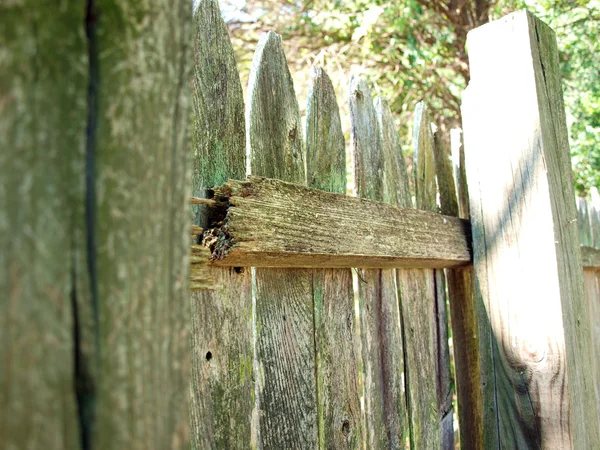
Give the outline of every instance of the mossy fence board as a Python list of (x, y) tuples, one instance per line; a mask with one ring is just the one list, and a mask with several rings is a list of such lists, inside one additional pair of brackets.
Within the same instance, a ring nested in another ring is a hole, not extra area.
[[(516, 13), (469, 34), (472, 81), (464, 96), (465, 151), (458, 132), (452, 131), (450, 152), (443, 148), (441, 136), (433, 133), (426, 104), (417, 104), (414, 119), (414, 202), (394, 120), (384, 98), (373, 99), (366, 79), (352, 76), (349, 95), (354, 196), (346, 196), (346, 148), (336, 96), (328, 75), (315, 67), (304, 129), (280, 36), (270, 31), (258, 42), (245, 103), (233, 51), (217, 0), (200, 0), (191, 4), (156, 0), (133, 6), (100, 0), (75, 9), (10, 2), (0, 7), (3, 25), (0, 91), (11, 93), (0, 101), (0, 244), (0, 374), (0, 448), (257, 449), (452, 449), (459, 436), (461, 448), (600, 448), (600, 234), (598, 192), (575, 207), (554, 34), (527, 12)], [(452, 353), (455, 363), (458, 411), (453, 401)], [(449, 344), (448, 309), (451, 314), (453, 352)], [(304, 265), (284, 265), (297, 258)]]

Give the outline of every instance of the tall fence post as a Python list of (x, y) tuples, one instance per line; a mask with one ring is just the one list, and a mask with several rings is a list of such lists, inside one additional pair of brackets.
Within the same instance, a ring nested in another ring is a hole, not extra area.
[(600, 441), (593, 383), (589, 319), (584, 297), (575, 204), (555, 36), (551, 28), (523, 10), (469, 33), (468, 44), (472, 78), (463, 100), (465, 144), (474, 250), (474, 260), (480, 328), (480, 343), (486, 448), (600, 448)]
[(191, 26), (190, 1), (165, 2), (156, 0), (133, 4), (107, 0), (82, 2), (70, 6), (29, 1), (0, 4), (0, 73), (0, 288), (0, 449), (42, 448), (47, 449), (189, 449), (189, 341), (188, 324), (189, 186), (187, 144), (189, 46)]

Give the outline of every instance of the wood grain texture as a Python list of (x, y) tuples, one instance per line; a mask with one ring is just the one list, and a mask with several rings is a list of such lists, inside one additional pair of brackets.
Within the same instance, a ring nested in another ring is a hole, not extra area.
[(407, 395), (408, 416), (410, 431), (410, 447), (415, 449), (436, 448), (441, 448), (441, 431), (437, 393), (436, 354), (436, 330), (434, 318), (434, 309), (436, 301), (436, 295), (434, 277), (431, 269), (397, 270), (398, 289), (401, 301), (401, 307), (404, 333), (405, 375)]
[[(368, 448), (381, 448), (396, 449), (404, 446), (403, 397), (401, 373), (402, 347), (400, 321), (394, 270), (373, 269), (360, 271), (358, 278), (359, 311), (363, 373), (366, 436)], [(383, 177), (384, 159), (380, 128), (370, 91), (365, 80), (353, 77), (350, 84), (350, 93), (352, 145), (357, 195), (374, 200), (382, 199), (384, 195)]]
[(479, 321), (489, 320), (491, 332), (479, 339), (490, 344), (482, 354), (482, 381), (495, 380), (494, 391), (483, 390), (484, 405), (497, 404), (484, 421), (485, 447), (596, 448), (600, 446), (590, 353), (591, 348), (588, 311), (585, 304), (573, 189), (555, 38), (551, 30), (528, 13), (519, 12), (470, 32), (468, 41), (472, 80), (463, 98), (463, 117), (474, 246), (474, 261), (478, 292), (485, 309)]
[(18, 2), (2, 6), (2, 49), (11, 56), (2, 58), (4, 98), (1, 107), (2, 177), (0, 225), (3, 240), (1, 262), (2, 357), (0, 446), (4, 448), (163, 449), (188, 448), (190, 439), (187, 400), (189, 385), (188, 281), (189, 229), (188, 217), (189, 179), (187, 171), (188, 53), (190, 10), (188, 2), (151, 1), (137, 6), (105, 0), (71, 8)]
[(592, 187), (590, 191), (591, 197), (591, 201), (588, 206), (590, 224), (591, 240), (592, 240), (590, 245), (597, 249), (600, 249), (600, 196), (596, 187)]
[(462, 142), (462, 129), (456, 128), (450, 131), (451, 136), (450, 140), (451, 144), (451, 151), (454, 177), (457, 190), (457, 195), (459, 210), (459, 217), (464, 218), (469, 218), (470, 214), (469, 207), (468, 186), (467, 184), (465, 160), (464, 146)]
[(596, 406), (600, 418), (600, 321), (597, 320), (600, 315), (600, 270), (595, 270), (584, 270), (584, 286), (587, 305), (589, 311), (590, 325), (592, 336), (592, 369), (595, 392)]
[(376, 112), (374, 108), (370, 90), (364, 78), (353, 76), (351, 80), (349, 89), (350, 93), (351, 139), (351, 146), (353, 157), (354, 179), (354, 195), (372, 200), (383, 201), (383, 151), (381, 137), (379, 130)]
[(298, 104), (294, 92), (293, 83), (281, 42), (281, 37), (272, 31), (262, 36), (255, 51), (249, 78), (246, 121), (246, 146), (248, 158), (248, 173), (302, 184), (306, 184), (305, 173), (302, 130)]
[[(442, 380), (440, 363), (446, 353), (439, 337), (437, 314), (438, 303), (435, 270), (412, 270), (408, 272), (398, 270), (398, 285), (404, 330), (404, 351), (406, 356), (407, 398), (410, 430), (411, 448), (442, 448), (443, 441), (438, 393), (447, 390), (440, 385)], [(434, 212), (436, 205), (435, 172), (431, 126), (427, 107), (422, 102), (416, 105), (413, 130), (415, 188), (416, 192), (416, 208)]]
[(375, 108), (381, 137), (383, 154), (383, 185), (384, 189), (383, 202), (392, 205), (408, 208), (412, 208), (412, 203), (406, 166), (391, 110), (386, 100), (379, 96), (375, 100)]
[[(192, 349), (191, 419), (194, 449), (250, 448), (252, 443), (252, 414), (254, 407), (253, 347), (251, 276), (249, 268), (208, 268), (208, 274), (199, 274), (198, 252), (201, 248), (194, 247), (192, 263), (193, 286), (198, 287), (202, 275), (212, 277), (214, 290), (191, 293)], [(216, 0), (200, 0), (194, 15), (195, 34), (194, 39), (194, 69), (193, 84), (194, 114), (192, 118), (193, 194), (200, 198), (206, 198), (208, 189), (230, 178), (243, 178), (245, 171), (244, 101), (232, 46)], [(211, 211), (206, 205), (195, 205), (194, 224), (205, 228), (210, 219)]]
[[(312, 271), (305, 270), (256, 268), (254, 277), (256, 352), (256, 392), (259, 447), (266, 449), (293, 448), (316, 448), (318, 443), (315, 361), (313, 287)], [(272, 31), (261, 37), (254, 58), (249, 80), (246, 122), (247, 134), (247, 150), (250, 172), (255, 175), (275, 177), (286, 181), (305, 183), (302, 130), (300, 126), (300, 116), (291, 78), (279, 36)], [(305, 225), (299, 221), (296, 226)]]
[[(398, 289), (397, 273), (399, 269), (382, 271), (382, 314), (381, 332), (383, 348), (387, 353), (383, 359), (382, 370), (383, 386), (386, 397), (384, 401), (384, 411), (388, 428), (392, 433), (387, 432), (398, 441), (392, 440), (391, 444), (403, 449), (409, 441), (409, 431), (408, 414), (406, 400), (406, 383), (404, 336)], [(383, 165), (384, 178), (383, 182), (384, 200), (392, 205), (412, 208), (412, 203), (406, 166), (395, 126), (389, 106), (383, 98), (379, 97), (375, 102), (384, 158)]]
[(56, 8), (55, 4), (25, 1), (3, 3), (0, 7), (0, 46), (3, 55), (0, 59), (0, 179), (0, 362), (0, 447), (7, 450), (80, 448), (80, 439), (74, 375), (74, 313), (72, 305), (76, 287), (74, 271), (86, 271), (85, 266), (75, 265), (76, 255), (84, 250), (83, 223), (85, 129), (87, 113), (87, 43), (82, 32), (85, 14), (84, 8)]
[(192, 54), (191, 41), (191, 10), (188, 2), (159, 0), (134, 5), (115, 1), (101, 0), (89, 11), (90, 67), (90, 125), (87, 131), (87, 252), (92, 308), (79, 308), (83, 323), (95, 323), (97, 330), (84, 337), (83, 352), (95, 342), (98, 348), (87, 355), (99, 361), (96, 389), (97, 401), (96, 422), (93, 427), (94, 448), (122, 448), (137, 449), (190, 448), (189, 407), (190, 338), (188, 290), (190, 165), (188, 150), (189, 84)]
[(342, 194), (346, 193), (346, 176), (345, 143), (336, 96), (330, 79), (323, 69), (314, 66), (311, 70), (311, 83), (307, 101), (306, 134), (306, 154), (307, 184), (312, 188)]
[(415, 204), (418, 209), (436, 211), (436, 196), (437, 192), (435, 174), (435, 164), (433, 151), (434, 143), (434, 139), (431, 127), (431, 122), (429, 109), (424, 102), (420, 102), (416, 105), (413, 120), (413, 140), (414, 162), (415, 192)]
[(209, 228), (210, 239), (205, 238), (205, 244), (211, 244), (215, 264), (245, 266), (250, 262), (259, 266), (310, 267), (365, 267), (449, 267), (465, 265), (470, 263), (469, 230), (467, 221), (431, 212), (395, 207), (381, 203), (321, 191), (277, 180), (250, 177), (247, 181), (231, 181), (215, 189), (215, 197), (219, 202), (215, 208), (226, 214), (222, 224), (217, 213), (217, 228)]
[(591, 231), (590, 214), (588, 207), (588, 203), (586, 199), (582, 197), (577, 197), (577, 218), (579, 237), (579, 242), (581, 246), (592, 247), (593, 245), (593, 240)]
[[(360, 449), (364, 448), (363, 435), (363, 426), (360, 401), (359, 378), (360, 343), (354, 312), (354, 296), (351, 269), (338, 270), (320, 269), (313, 270), (313, 290), (315, 334), (319, 449)], [(345, 194), (346, 186), (345, 145), (342, 131), (339, 110), (332, 84), (326, 73), (321, 68), (312, 68), (311, 87), (307, 103), (307, 178), (309, 187)]]
[[(450, 307), (455, 367), (461, 449), (478, 449), (483, 447), (483, 421), (479, 359), (478, 325), (474, 292), (472, 266), (458, 269), (447, 269), (445, 273)], [(437, 180), (440, 192), (440, 207), (443, 214), (458, 216), (460, 212), (469, 212), (465, 204), (467, 190), (464, 163), (464, 152), (458, 159), (457, 166), (452, 170), (449, 156), (442, 146), (437, 132), (434, 136), (434, 155)], [(438, 301), (438, 323), (443, 323), (444, 317), (439, 314), (442, 309)], [(443, 393), (446, 389), (438, 389), (438, 398), (443, 399)], [(453, 133), (451, 141), (461, 138)], [(463, 197), (459, 202), (457, 193)], [(439, 291), (441, 282), (436, 284)], [(454, 141), (453, 146), (459, 145)], [(438, 299), (443, 297), (438, 294)], [(441, 329), (440, 334), (445, 333)], [(443, 386), (443, 382), (437, 386)]]

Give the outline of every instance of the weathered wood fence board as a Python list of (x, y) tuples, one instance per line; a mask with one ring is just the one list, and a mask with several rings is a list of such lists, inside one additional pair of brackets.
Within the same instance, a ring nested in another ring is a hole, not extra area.
[[(250, 176), (246, 181), (232, 180), (214, 189), (214, 222), (209, 224), (204, 243), (211, 248), (212, 258), (211, 265), (275, 267), (352, 267), (352, 263), (363, 268), (426, 267), (454, 267), (467, 265), (471, 262), (470, 229), (468, 222), (429, 211), (401, 208), (377, 202), (321, 191), (296, 184)], [(339, 233), (340, 229), (346, 230), (344, 234)]]
[[(478, 325), (473, 285), (473, 273), (472, 266), (446, 270), (446, 277), (451, 317), (453, 346), (455, 363), (456, 386), (459, 419), (460, 443), (462, 450), (483, 448), (483, 421), (479, 359)], [(460, 130), (452, 130), (451, 135), (453, 158), (456, 163), (453, 176), (448, 155), (443, 148), (436, 132), (434, 139), (434, 152), (437, 178), (440, 191), (441, 214), (457, 216), (468, 212), (467, 188), (464, 164), (464, 152), (460, 144)], [(442, 319), (438, 317), (438, 323), (443, 323)]]
[[(388, 397), (386, 411), (391, 430), (396, 430), (400, 437), (398, 445), (402, 449), (409, 440), (409, 431), (408, 414), (406, 400), (406, 385), (404, 337), (398, 285), (397, 270), (384, 270), (382, 274), (382, 285), (389, 290), (395, 287), (395, 292), (383, 292), (384, 298), (389, 300), (382, 303), (382, 325), (383, 330), (382, 335), (385, 340), (383, 349), (390, 353), (386, 356), (383, 375), (385, 392)], [(383, 195), (384, 201), (393, 205), (411, 208), (412, 204), (407, 170), (393, 118), (388, 104), (380, 95), (375, 101), (375, 106), (382, 143), (383, 155), (384, 191)]]
[[(395, 375), (400, 368), (392, 365), (401, 359), (400, 354), (402, 348), (401, 333), (398, 312), (398, 302), (393, 270), (371, 269), (358, 270), (360, 331), (361, 336), (366, 434), (368, 448), (399, 448), (404, 445), (404, 435), (403, 424), (398, 415), (404, 409), (395, 402), (402, 397)], [(365, 80), (354, 76), (350, 84), (350, 113), (352, 133), (352, 146), (356, 185), (357, 196), (382, 201), (384, 193), (383, 181), (384, 163), (383, 146), (376, 113), (370, 91)], [(394, 352), (398, 352), (398, 357), (394, 357)]]
[[(0, 331), (1, 335), (0, 404), (0, 447), (4, 449), (40, 448), (127, 449), (189, 448), (188, 384), (189, 380), (189, 319), (187, 259), (189, 252), (189, 187), (187, 141), (190, 3), (155, 0), (136, 5), (110, 1), (89, 2), (73, 7), (23, 2), (1, 5), (2, 32), (2, 103), (0, 115), (0, 242)], [(148, 22), (153, 24), (150, 32), (140, 31)]]
[(485, 445), (490, 447), (595, 448), (600, 447), (592, 372), (589, 316), (585, 302), (567, 138), (554, 35), (550, 29), (528, 13), (520, 12), (470, 32), (468, 41), (472, 80), (463, 98), (463, 115), (474, 246), (474, 260), (478, 301), (484, 305), (480, 322), (489, 321), (492, 331), (480, 337), (480, 342), (488, 342), (490, 349), (482, 353), (482, 382), (495, 381), (493, 390), (484, 389), (484, 405), (494, 405), (485, 422)]
[[(436, 312), (437, 297), (435, 272), (429, 269), (405, 271), (398, 270), (398, 285), (404, 330), (404, 342), (406, 359), (408, 411), (411, 445), (415, 448), (442, 448), (442, 431), (439, 414), (438, 389), (438, 336)], [(420, 102), (415, 110), (413, 132), (414, 165), (416, 204), (417, 209), (433, 210), (436, 208), (436, 191), (433, 146), (433, 138), (428, 112), (424, 104)]]
[[(591, 199), (578, 197), (578, 225), (584, 270), (583, 274), (585, 295), (589, 316), (589, 322), (592, 339), (591, 345), (592, 349), (592, 369), (596, 399), (596, 407), (600, 419), (600, 298), (600, 247), (600, 220), (597, 207), (597, 192), (592, 191)], [(595, 243), (596, 248), (592, 247)]]
[[(324, 449), (364, 449), (363, 434), (363, 424), (360, 401), (359, 370), (360, 349), (354, 310), (354, 296), (351, 269), (313, 269), (313, 280), (317, 395), (318, 401), (318, 447)], [(326, 73), (321, 68), (312, 68), (311, 87), (307, 103), (307, 128), (306, 137), (307, 177), (309, 186), (344, 195), (346, 188), (345, 146), (338, 106), (332, 84)]]
[[(314, 341), (313, 279), (311, 270), (291, 269), (271, 269), (255, 268), (254, 280), (257, 374), (256, 398), (258, 410), (259, 434), (260, 445), (264, 448), (315, 448), (317, 444), (317, 413)], [(298, 105), (280, 37), (272, 31), (262, 37), (256, 49), (249, 80), (246, 122), (247, 134), (247, 150), (250, 173), (305, 184), (305, 174), (302, 131)]]
[[(192, 352), (191, 419), (194, 449), (222, 448), (250, 448), (252, 439), (251, 432), (254, 386), (251, 278), (249, 268), (212, 268), (210, 272), (216, 287), (214, 291), (191, 292)], [(201, 0), (194, 15), (195, 35), (195, 68), (193, 76), (194, 117), (192, 121), (193, 193), (196, 197), (205, 198), (207, 189), (230, 178), (243, 178), (245, 174), (245, 149), (244, 104), (242, 90), (231, 43), (216, 0)], [(194, 223), (204, 229), (210, 218), (210, 210), (204, 205), (194, 205)]]
[(53, 5), (29, 1), (18, 3), (4, 3), (0, 8), (3, 31), (0, 35), (0, 45), (5, 56), (0, 60), (2, 101), (0, 108), (0, 303), (0, 409), (0, 447), (12, 450), (27, 448), (79, 448), (80, 438), (74, 372), (76, 343), (73, 334), (77, 316), (73, 309), (77, 285), (74, 270), (86, 272), (83, 212), (84, 196), (85, 135), (87, 111), (86, 91), (88, 82), (86, 60), (88, 48), (81, 28), (85, 20), (85, 8), (57, 8)]

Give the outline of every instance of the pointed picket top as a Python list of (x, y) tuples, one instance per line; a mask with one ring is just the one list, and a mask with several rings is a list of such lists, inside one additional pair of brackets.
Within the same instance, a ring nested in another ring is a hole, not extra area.
[(292, 79), (284, 52), (281, 37), (272, 30), (261, 37), (255, 52), (249, 77), (246, 118), (247, 138), (246, 136), (247, 171), (255, 175), (279, 179), (290, 182), (305, 183), (305, 176), (302, 129), (298, 103), (295, 94)]
[(350, 103), (351, 131), (355, 186), (355, 195), (373, 200), (383, 201), (383, 152), (380, 132), (376, 114), (372, 99), (371, 93), (366, 80), (360, 77), (352, 76), (350, 83)]
[(454, 180), (457, 192), (459, 211), (459, 217), (467, 219), (469, 218), (469, 206), (468, 187), (466, 181), (466, 177), (465, 158), (464, 147), (462, 143), (462, 130), (459, 128), (453, 128), (450, 132), (451, 151), (452, 159)]
[(341, 125), (339, 109), (334, 89), (329, 77), (322, 68), (313, 66), (311, 70), (311, 83), (307, 103), (306, 134), (307, 182), (310, 187), (343, 194), (346, 190), (345, 142)]
[(458, 217), (459, 213), (459, 207), (456, 194), (456, 190), (450, 155), (445, 148), (441, 137), (440, 132), (435, 132), (434, 137), (433, 148), (434, 152), (435, 172), (439, 189), (440, 199), (440, 213), (451, 216)]
[(403, 207), (412, 207), (412, 202), (407, 171), (406, 166), (399, 139), (395, 126), (391, 110), (387, 101), (380, 96), (375, 99), (375, 108), (377, 116), (382, 143), (383, 155), (383, 169), (384, 197), (383, 201), (390, 204)]
[(415, 108), (413, 132), (414, 166), (415, 180), (416, 208), (424, 210), (436, 211), (436, 194), (435, 171), (433, 152), (433, 134), (431, 128), (431, 124), (429, 110), (424, 102), (419, 102)]
[(591, 201), (588, 206), (590, 226), (591, 232), (591, 246), (600, 249), (600, 196), (597, 188), (594, 187), (590, 189)]
[[(192, 354), (190, 414), (193, 448), (250, 448), (252, 440), (252, 413), (254, 406), (254, 387), (251, 363), (253, 356), (251, 311), (252, 303), (249, 270), (236, 271), (230, 268), (211, 268), (211, 273), (218, 287), (213, 291), (195, 292), (191, 294)], [(195, 3), (194, 34), (195, 64), (193, 78), (193, 110), (191, 130), (193, 147), (193, 195), (205, 198), (206, 188), (221, 184), (229, 179), (243, 179), (245, 175), (245, 138), (243, 93), (232, 46), (217, 0), (201, 0)], [(205, 205), (194, 205), (195, 222), (203, 228), (208, 217)], [(208, 364), (207, 355), (215, 355)]]
[[(348, 322), (348, 318), (354, 316), (354, 296), (351, 269), (315, 269), (312, 273), (312, 294), (314, 306), (314, 340), (316, 352), (316, 374), (318, 401), (319, 448), (363, 448), (363, 423), (360, 411), (359, 348), (354, 322)], [(306, 165), (308, 185), (314, 188), (344, 194), (346, 190), (346, 172), (345, 145), (338, 105), (332, 84), (324, 69), (313, 67), (311, 73), (311, 85), (307, 102), (307, 154)]]
[[(193, 157), (193, 196), (204, 197), (206, 188), (221, 184), (231, 178), (239, 179), (245, 176), (245, 138), (243, 93), (232, 46), (225, 23), (222, 17), (217, 0), (199, 0), (194, 17), (194, 36), (195, 58), (193, 81), (194, 112), (191, 126)], [(204, 208), (196, 204), (194, 211), (196, 222), (202, 227), (200, 215)]]
[[(258, 448), (317, 448), (318, 437), (315, 358), (313, 286), (313, 274), (312, 270), (255, 268), (253, 277), (255, 348), (256, 414), (255, 428), (258, 432)], [(249, 80), (246, 122), (248, 169), (251, 174), (302, 184), (306, 184), (303, 151), (303, 140), (299, 109), (280, 37), (272, 31), (261, 37), (254, 56)]]
[(590, 213), (592, 208), (591, 201), (589, 204), (585, 197), (577, 197), (578, 228), (579, 233), (580, 245), (592, 247), (593, 243), (591, 228)]

